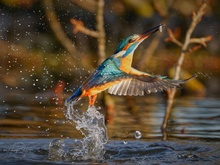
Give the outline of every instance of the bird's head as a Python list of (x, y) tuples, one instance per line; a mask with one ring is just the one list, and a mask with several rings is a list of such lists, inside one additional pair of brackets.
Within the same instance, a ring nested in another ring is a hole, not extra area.
[(144, 32), (140, 34), (134, 34), (126, 38), (120, 42), (114, 54), (117, 56), (125, 57), (129, 54), (133, 52), (134, 52), (134, 51), (140, 43), (157, 31), (161, 28), (162, 28), (163, 25), (161, 24)]

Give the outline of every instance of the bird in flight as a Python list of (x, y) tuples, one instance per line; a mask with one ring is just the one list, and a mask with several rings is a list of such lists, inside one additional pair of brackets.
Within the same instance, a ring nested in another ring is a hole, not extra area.
[(75, 93), (66, 100), (67, 103), (71, 102), (73, 104), (82, 98), (87, 96), (89, 99), (89, 106), (94, 106), (97, 96), (97, 94), (107, 89), (110, 94), (128, 96), (142, 96), (146, 93), (149, 94), (167, 90), (173, 88), (178, 87), (187, 81), (196, 76), (193, 76), (185, 80), (175, 80), (167, 79), (166, 76), (162, 76), (152, 75), (138, 70), (132, 67), (133, 54), (139, 44), (149, 37), (154, 33), (161, 29), (163, 25), (161, 24), (140, 34), (134, 34), (126, 38), (120, 42), (114, 54), (107, 58), (82, 84), (76, 91)]

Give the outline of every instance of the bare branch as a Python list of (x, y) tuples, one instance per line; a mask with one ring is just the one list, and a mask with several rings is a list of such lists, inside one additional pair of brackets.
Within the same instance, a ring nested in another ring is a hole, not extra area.
[[(199, 10), (196, 15), (195, 11), (194, 13), (193, 11), (192, 21), (188, 30), (187, 29), (185, 40), (182, 46), (180, 55), (177, 63), (176, 70), (175, 74), (174, 79), (179, 79), (180, 72), (183, 61), (185, 56), (185, 51), (187, 50), (189, 43), (190, 45), (190, 40), (192, 33), (194, 30), (196, 26), (200, 21), (205, 12), (206, 6), (207, 8), (207, 4), (208, 3), (204, 2), (203, 3), (199, 9)], [(172, 98), (173, 98), (176, 92), (176, 90), (172, 90), (171, 95), (173, 95)]]
[(190, 43), (195, 43), (203, 45), (205, 47), (207, 47), (206, 42), (210, 41), (212, 38), (212, 36), (205, 36), (207, 37), (197, 38), (191, 38), (189, 42)]
[[(192, 22), (191, 23), (188, 30), (187, 29), (185, 40), (181, 47), (181, 49), (180, 54), (178, 59), (176, 68), (175, 73), (174, 79), (176, 80), (179, 79), (181, 68), (187, 50), (190, 43), (190, 40), (192, 33), (194, 30), (196, 26), (200, 21), (205, 12), (205, 10), (207, 6), (207, 2), (205, 0), (202, 5), (200, 7), (197, 13), (193, 12), (192, 18)], [(167, 126), (168, 119), (171, 111), (172, 105), (173, 107), (174, 98), (176, 91), (176, 89), (174, 88), (168, 92), (168, 98), (167, 103), (166, 112), (163, 123), (162, 127), (164, 138), (165, 139), (166, 139), (166, 135), (165, 130)], [(191, 40), (191, 42), (194, 41), (194, 42), (196, 41), (197, 43), (197, 40)], [(209, 38), (205, 40), (209, 40), (212, 38), (208, 37)], [(202, 43), (201, 41), (200, 45)], [(172, 38), (172, 33), (171, 36)]]
[(50, 24), (50, 26), (55, 35), (58, 40), (69, 53), (74, 57), (77, 53), (77, 52), (73, 43), (66, 35), (62, 28), (62, 27), (54, 11), (54, 9), (53, 5), (52, 0), (43, 0), (43, 3), (47, 18)]
[(74, 33), (80, 32), (85, 34), (89, 36), (91, 36), (97, 38), (98, 38), (99, 34), (97, 31), (91, 30), (85, 27), (83, 22), (79, 20), (77, 20), (73, 18), (69, 21), (74, 25), (73, 32)]
[(97, 23), (97, 30), (99, 34), (98, 37), (98, 53), (99, 57), (98, 64), (102, 64), (100, 63), (104, 61), (106, 55), (105, 54), (105, 42), (106, 44), (105, 37), (104, 20), (104, 0), (98, 0), (97, 13), (96, 19)]
[(105, 37), (104, 20), (104, 0), (97, 0), (97, 13), (96, 20), (97, 24), (96, 25), (97, 31), (91, 30), (85, 27), (83, 22), (79, 20), (77, 20), (73, 18), (69, 21), (74, 25), (73, 33), (81, 32), (87, 35), (97, 38), (98, 42), (98, 64), (101, 64), (102, 60), (103, 62), (105, 58), (105, 42), (106, 44)]
[(194, 52), (202, 47), (202, 45), (196, 45), (191, 48), (189, 48), (187, 52), (191, 53)]
[(167, 30), (169, 37), (165, 39), (165, 42), (169, 42), (168, 41), (172, 42), (181, 47), (182, 45), (182, 43), (181, 42), (177, 40), (172, 31), (169, 27)]
[[(212, 38), (212, 36), (205, 36), (207, 37), (197, 38), (190, 38), (189, 43), (190, 44), (195, 44), (193, 43), (200, 44), (205, 47), (207, 47), (206, 42), (210, 41)], [(172, 42), (177, 45), (181, 47), (183, 44), (178, 40), (176, 38), (174, 34), (170, 28), (167, 29), (168, 34), (169, 38), (168, 36), (165, 40), (165, 42)], [(190, 52), (190, 53), (199, 49), (200, 48), (202, 47), (199, 45), (197, 45), (185, 51), (186, 52)]]

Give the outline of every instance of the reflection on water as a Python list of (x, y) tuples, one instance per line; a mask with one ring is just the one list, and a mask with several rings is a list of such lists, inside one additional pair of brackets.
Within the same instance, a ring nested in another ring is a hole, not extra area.
[[(5, 102), (0, 105), (0, 114), (1, 118), (0, 123), (1, 130), (0, 131), (0, 138), (7, 138), (51, 138), (55, 137), (60, 138), (66, 138), (64, 137), (80, 139), (84, 136), (65, 118), (65, 113), (66, 111), (64, 106), (60, 106), (45, 104), (38, 104), (37, 102), (30, 104), (27, 100), (27, 105), (18, 102), (16, 103)], [(129, 105), (126, 99), (122, 97), (116, 97), (116, 106), (111, 121), (107, 121), (108, 135), (110, 139), (135, 139), (135, 131), (140, 131), (141, 135), (141, 139), (150, 139), (154, 138), (161, 139), (162, 136), (160, 127), (162, 123), (165, 110), (165, 100), (158, 99), (157, 97), (138, 97), (134, 98), (135, 102), (135, 110), (129, 107)], [(189, 98), (181, 98), (176, 100), (173, 111), (172, 111), (167, 129), (168, 137), (183, 138), (191, 138), (220, 139), (220, 103), (218, 98), (205, 98), (201, 99)], [(99, 112), (105, 114), (103, 107)], [(86, 110), (88, 104), (84, 104), (85, 108), (81, 108)]]
[[(107, 121), (108, 135), (110, 140), (105, 146), (106, 151), (103, 162), (112, 163), (133, 163), (137, 162), (144, 164), (148, 162), (159, 164), (163, 163), (172, 164), (178, 163), (186, 164), (190, 164), (196, 161), (200, 163), (220, 161), (219, 151), (220, 145), (220, 103), (218, 98), (181, 98), (176, 100), (168, 125), (167, 131), (168, 137), (168, 141), (161, 141), (162, 135), (160, 127), (162, 123), (165, 109), (165, 100), (157, 97), (148, 97), (138, 97), (134, 98), (136, 107), (133, 107), (126, 98), (120, 97), (114, 97), (116, 101), (116, 106), (111, 121)], [(65, 108), (54, 104), (33, 102), (29, 102), (27, 98), (26, 106), (23, 102), (15, 101), (17, 102), (5, 101), (0, 106), (0, 114), (1, 118), (0, 123), (0, 159), (1, 163), (9, 160), (13, 161), (32, 162), (30, 161), (49, 163), (48, 155), (52, 150), (49, 149), (49, 144), (53, 144), (56, 151), (59, 151), (61, 157), (57, 156), (53, 158), (53, 162), (66, 161), (64, 162), (74, 161), (62, 156), (80, 146), (79, 142), (84, 136), (76, 129), (76, 125), (74, 125), (65, 118)], [(103, 107), (99, 112), (105, 114)], [(10, 138), (18, 138), (17, 140)], [(85, 108), (88, 105), (84, 104)]]
[[(167, 129), (168, 137), (183, 138), (189, 139), (187, 138), (216, 139), (220, 139), (220, 103), (218, 99), (210, 98), (199, 99), (191, 98), (182, 98), (176, 100), (173, 111), (172, 111)], [(135, 100), (136, 106), (137, 104), (135, 114), (128, 111), (126, 106), (121, 100), (115, 104), (118, 105), (116, 108), (115, 116), (113, 124), (108, 125), (108, 130), (111, 136), (115, 138), (134, 138), (134, 132), (137, 130), (141, 131), (142, 135), (142, 139), (161, 138), (162, 136), (160, 128), (163, 120), (165, 109), (165, 101), (153, 98), (144, 99), (140, 97)]]

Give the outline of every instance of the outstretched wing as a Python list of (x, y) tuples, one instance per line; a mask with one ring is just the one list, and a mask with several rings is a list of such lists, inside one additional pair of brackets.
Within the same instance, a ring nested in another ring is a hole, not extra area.
[(190, 78), (185, 80), (173, 80), (167, 79), (164, 77), (147, 75), (136, 76), (134, 75), (129, 78), (126, 78), (124, 79), (119, 83), (109, 88), (108, 92), (111, 94), (117, 95), (121, 95), (138, 96), (136, 95), (142, 96), (146, 92), (147, 94), (154, 93), (162, 91), (165, 91), (172, 88), (178, 87), (185, 82), (193, 77)]
[(130, 76), (129, 75), (119, 70), (115, 63), (112, 59), (113, 58), (108, 58), (95, 70), (91, 76), (87, 78), (87, 80), (83, 82), (82, 87), (84, 89), (90, 89), (92, 88), (101, 86), (109, 83), (113, 83), (113, 84), (118, 82), (122, 80), (120, 79), (126, 79)]

